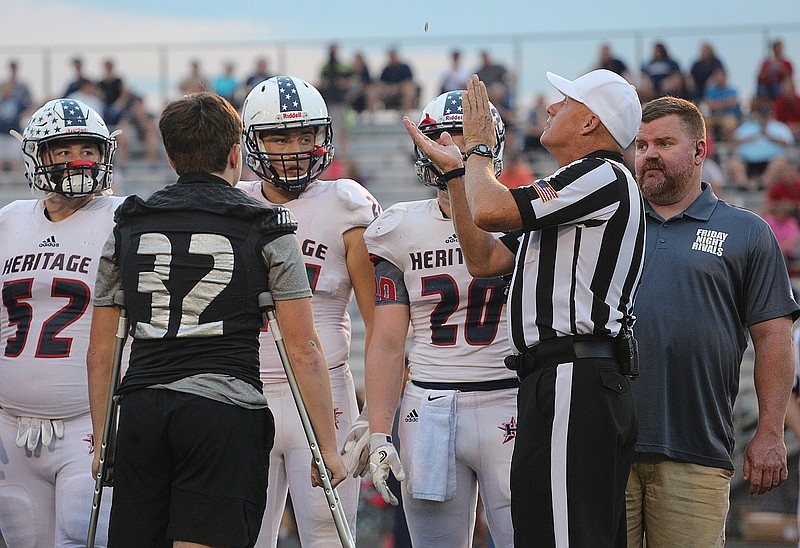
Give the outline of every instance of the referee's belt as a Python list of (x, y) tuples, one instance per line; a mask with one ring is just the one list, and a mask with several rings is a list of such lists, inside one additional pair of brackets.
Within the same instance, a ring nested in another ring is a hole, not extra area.
[(607, 359), (618, 361), (618, 343), (616, 339), (611, 337), (588, 335), (576, 335), (559, 337), (543, 341), (534, 346), (527, 348), (522, 354), (505, 357), (505, 367), (517, 371), (519, 378), (523, 379), (538, 369), (557, 366), (558, 364), (571, 362), (577, 359)]

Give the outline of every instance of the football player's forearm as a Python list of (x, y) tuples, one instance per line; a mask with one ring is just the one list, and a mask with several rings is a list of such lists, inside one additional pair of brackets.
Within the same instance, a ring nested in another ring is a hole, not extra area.
[(120, 316), (114, 307), (94, 307), (90, 337), (90, 341), (87, 353), (87, 375), (90, 410), (95, 440), (99, 444), (103, 431), (110, 386), (115, 348), (116, 344), (115, 333), (116, 322)]
[(94, 436), (98, 444), (103, 432), (105, 412), (109, 395), (109, 387), (111, 376), (111, 369), (100, 365), (107, 360), (103, 359), (90, 347), (87, 363), (89, 402)]
[(304, 349), (287, 350), (293, 368), (293, 372), (321, 451), (336, 451), (334, 413), (328, 369), (327, 364), (319, 346), (318, 342), (308, 341)]
[(404, 364), (404, 347), (401, 346), (399, 351), (387, 348), (373, 339), (365, 364), (365, 388), (367, 405), (370, 409), (369, 420), (371, 432), (380, 433), (391, 433), (396, 409), (402, 389), (402, 384)]

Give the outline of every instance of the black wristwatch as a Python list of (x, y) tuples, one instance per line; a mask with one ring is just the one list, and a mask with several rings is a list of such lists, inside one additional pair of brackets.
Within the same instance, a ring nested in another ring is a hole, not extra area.
[(486, 157), (490, 158), (494, 158), (494, 154), (492, 150), (488, 145), (484, 144), (479, 144), (474, 146), (467, 150), (465, 157), (466, 158), (473, 154), (477, 154)]

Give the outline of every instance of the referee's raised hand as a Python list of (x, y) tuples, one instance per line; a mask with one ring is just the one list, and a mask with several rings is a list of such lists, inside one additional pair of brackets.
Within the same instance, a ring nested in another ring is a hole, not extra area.
[(430, 159), (441, 173), (446, 173), (459, 168), (463, 167), (463, 157), (461, 151), (454, 143), (449, 133), (444, 131), (442, 134), (442, 140), (444, 144), (440, 144), (434, 141), (420, 131), (416, 124), (410, 120), (407, 116), (403, 116), (403, 122), (406, 129), (414, 143), (425, 156)]
[(474, 73), (467, 81), (466, 92), (462, 95), (463, 117), (463, 132), (465, 143), (465, 151), (479, 144), (486, 144), (492, 150), (496, 143), (496, 129), (494, 120), (491, 114), (491, 107), (486, 86)]

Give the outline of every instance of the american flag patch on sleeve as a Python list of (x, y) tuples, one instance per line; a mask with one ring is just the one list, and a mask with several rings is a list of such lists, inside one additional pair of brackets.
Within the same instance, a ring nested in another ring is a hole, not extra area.
[(558, 195), (554, 188), (546, 180), (542, 179), (534, 182), (532, 186), (539, 196), (542, 202), (547, 202), (553, 199), (558, 198)]

